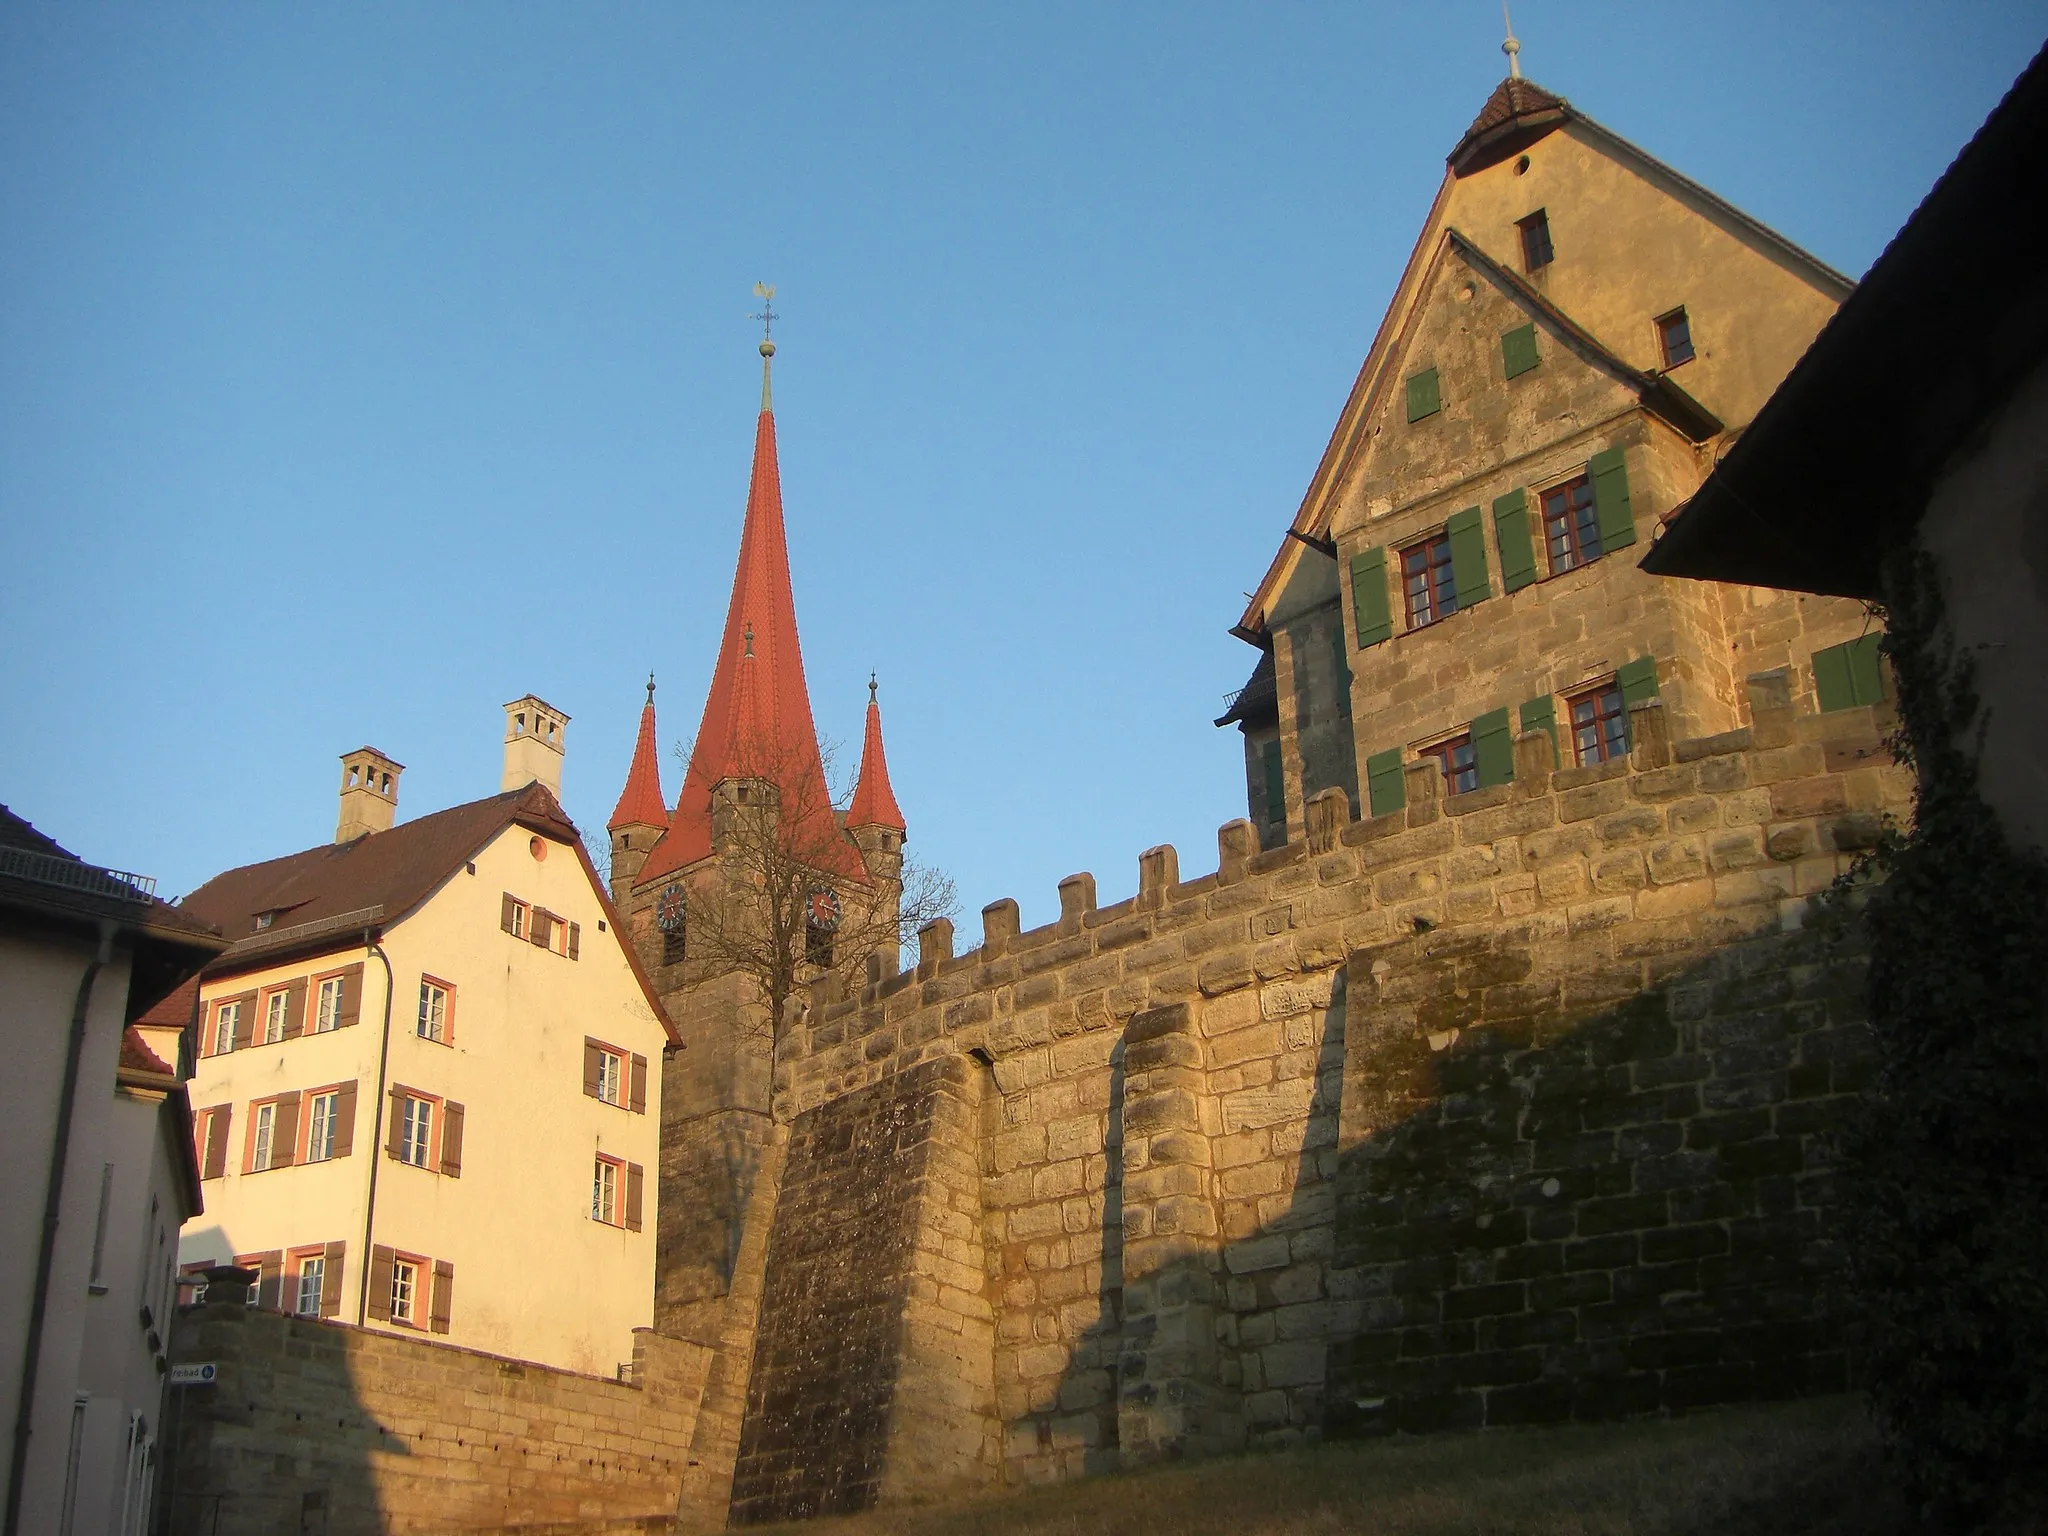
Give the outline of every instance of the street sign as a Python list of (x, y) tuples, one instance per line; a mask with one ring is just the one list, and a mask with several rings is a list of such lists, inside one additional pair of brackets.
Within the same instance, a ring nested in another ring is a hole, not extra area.
[(169, 1385), (176, 1387), (213, 1385), (217, 1378), (218, 1368), (215, 1362), (178, 1364), (171, 1366), (169, 1372)]

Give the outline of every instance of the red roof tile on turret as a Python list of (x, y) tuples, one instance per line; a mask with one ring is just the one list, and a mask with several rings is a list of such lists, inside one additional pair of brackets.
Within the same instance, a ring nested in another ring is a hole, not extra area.
[(871, 695), (867, 710), (863, 749), (858, 781), (846, 819), (847, 827), (880, 826), (903, 832), (907, 826), (893, 793), (888, 774), (878, 705), (871, 680)]
[(789, 572), (773, 414), (765, 405), (759, 416), (746, 514), (735, 577), (714, 674), (686, 776), (665, 835), (653, 848), (637, 879), (643, 885), (710, 856), (712, 789), (725, 778), (768, 777), (781, 787), (784, 803), (812, 824), (796, 831), (801, 846), (817, 848), (826, 870), (863, 883), (867, 877), (857, 849), (837, 828), (825, 782), (802, 661)]
[(668, 812), (660, 781), (652, 681), (650, 677), (647, 700), (643, 708), (636, 745), (624, 788), (608, 824), (609, 830), (638, 825), (664, 827), (668, 826)]
[(1447, 158), (1452, 170), (1461, 177), (1489, 165), (1533, 143), (1575, 114), (1568, 102), (1528, 80), (1512, 76), (1502, 80)]

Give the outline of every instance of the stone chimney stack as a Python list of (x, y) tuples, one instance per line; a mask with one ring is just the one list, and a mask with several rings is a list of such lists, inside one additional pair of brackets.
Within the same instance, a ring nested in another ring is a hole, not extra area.
[(342, 774), (336, 844), (345, 844), (367, 834), (389, 830), (394, 823), (399, 779), (404, 767), (374, 747), (364, 746), (342, 756)]
[(569, 716), (529, 694), (505, 705), (506, 731), (501, 791), (520, 789), (535, 781), (545, 785), (558, 799), (561, 795), (565, 729)]

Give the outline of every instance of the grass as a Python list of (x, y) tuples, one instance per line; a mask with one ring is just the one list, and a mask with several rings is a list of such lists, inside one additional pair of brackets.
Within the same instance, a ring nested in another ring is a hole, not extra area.
[(895, 1508), (849, 1517), (754, 1529), (800, 1536), (1153, 1536), (1230, 1532), (1235, 1536), (1451, 1536), (1451, 1532), (1543, 1536), (1893, 1536), (1913, 1529), (1884, 1473), (1876, 1436), (1859, 1402), (1836, 1398), (1781, 1405), (1724, 1409), (1672, 1419), (1337, 1444), (1168, 1467), (944, 1504)]

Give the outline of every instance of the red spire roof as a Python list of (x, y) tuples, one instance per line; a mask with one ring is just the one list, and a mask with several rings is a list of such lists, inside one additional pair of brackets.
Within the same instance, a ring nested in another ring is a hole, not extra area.
[(799, 846), (817, 848), (821, 866), (857, 881), (867, 879), (857, 848), (839, 831), (825, 783), (801, 657), (788, 564), (773, 416), (767, 402), (764, 376), (764, 402), (758, 419), (750, 488), (737, 567), (716, 666), (687, 773), (665, 836), (654, 847), (638, 878), (642, 884), (710, 856), (712, 787), (725, 778), (764, 776), (777, 780), (785, 801), (807, 825), (794, 830)]
[(635, 825), (668, 826), (667, 805), (661, 788), (658, 756), (655, 743), (654, 681), (650, 675), (647, 700), (643, 708), (636, 745), (625, 786), (608, 824), (610, 831)]
[(905, 832), (905, 822), (890, 785), (874, 682), (871, 678), (862, 755), (857, 785), (846, 818), (847, 827), (879, 826)]

